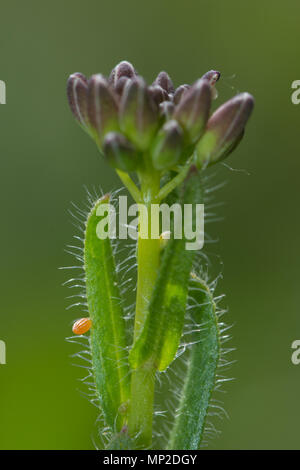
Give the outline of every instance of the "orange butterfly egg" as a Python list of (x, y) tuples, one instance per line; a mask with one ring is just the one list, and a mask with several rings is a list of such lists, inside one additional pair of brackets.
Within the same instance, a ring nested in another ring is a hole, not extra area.
[(91, 327), (92, 323), (90, 318), (82, 318), (78, 320), (73, 324), (72, 330), (74, 334), (81, 335), (89, 331)]

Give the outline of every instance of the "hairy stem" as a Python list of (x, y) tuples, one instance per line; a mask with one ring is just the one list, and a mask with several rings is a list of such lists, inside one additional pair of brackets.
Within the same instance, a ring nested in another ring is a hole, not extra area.
[[(138, 274), (134, 339), (137, 339), (144, 325), (146, 319), (149, 303), (158, 274), (160, 259), (160, 243), (159, 239), (152, 239), (151, 234), (151, 204), (157, 202), (157, 195), (159, 191), (160, 179), (160, 175), (156, 171), (151, 174), (141, 174), (141, 202), (144, 208), (141, 208), (139, 212), (139, 222), (140, 228), (139, 233), (137, 257), (138, 267)], [(151, 445), (152, 437), (152, 424), (153, 406), (155, 374), (156, 370), (155, 365), (151, 363), (147, 363), (133, 371), (131, 382), (131, 403), (129, 415), (129, 431), (132, 436), (136, 436), (137, 445), (141, 447), (146, 448)], [(143, 234), (144, 229), (148, 229), (148, 237), (144, 239)]]

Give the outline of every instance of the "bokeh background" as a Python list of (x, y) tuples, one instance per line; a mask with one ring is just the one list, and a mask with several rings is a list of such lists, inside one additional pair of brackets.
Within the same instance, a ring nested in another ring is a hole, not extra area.
[(108, 74), (113, 66), (124, 58), (131, 61), (150, 82), (161, 69), (166, 69), (177, 84), (193, 81), (212, 67), (221, 71), (218, 104), (241, 90), (255, 94), (256, 108), (243, 142), (227, 163), (237, 172), (221, 166), (211, 184), (228, 183), (216, 192), (216, 201), (225, 202), (217, 211), (224, 220), (210, 227), (210, 233), (220, 240), (209, 250), (223, 259), (223, 277), (218, 290), (226, 293), (225, 305), (229, 307), (227, 322), (234, 324), (232, 346), (238, 348), (231, 359), (237, 360), (228, 373), (236, 380), (227, 386), (224, 401), (229, 418), (215, 424), (222, 432), (219, 438), (210, 442), (209, 449), (300, 448), (300, 367), (291, 363), (291, 342), (300, 338), (299, 245), (300, 106), (291, 103), (291, 82), (300, 78), (299, 45), (300, 2), (296, 0), (274, 1), (203, 0), (87, 1), (70, 0), (45, 2), (28, 0), (1, 2), (0, 55), (0, 78), (7, 84), (7, 105), (0, 105), (1, 207), (1, 298), (0, 337), (7, 345), (7, 365), (0, 365), (0, 449), (92, 449), (96, 430), (97, 410), (79, 393), (82, 370), (72, 366), (70, 355), (77, 349), (64, 340), (70, 333), (73, 319), (81, 315), (77, 310), (66, 310), (68, 291), (62, 284), (71, 274), (57, 269), (74, 262), (64, 250), (75, 232), (69, 212), (71, 200), (80, 205), (85, 197), (84, 184), (89, 188), (102, 186), (105, 192), (121, 185), (113, 172), (101, 159), (94, 144), (76, 125), (67, 106), (65, 86), (69, 73), (80, 71), (88, 75), (97, 72)]

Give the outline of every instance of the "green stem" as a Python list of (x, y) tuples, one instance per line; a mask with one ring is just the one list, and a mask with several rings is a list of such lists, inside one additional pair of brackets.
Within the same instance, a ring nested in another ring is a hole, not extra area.
[[(148, 209), (145, 213), (142, 209), (139, 213), (139, 225), (140, 229), (148, 224), (148, 238), (141, 238), (141, 229), (139, 233), (137, 258), (138, 264), (138, 274), (134, 340), (138, 337), (142, 329), (146, 319), (149, 304), (152, 293), (158, 274), (160, 259), (160, 239), (151, 239), (151, 204), (156, 203), (160, 185), (160, 174), (155, 171), (140, 174), (141, 184), (141, 198), (140, 202)], [(131, 382), (131, 403), (129, 415), (129, 431), (131, 435), (136, 438), (138, 447), (147, 448), (151, 445), (152, 437), (152, 423), (153, 409), (154, 387), (156, 367), (152, 364), (148, 363), (133, 371)]]
[[(151, 221), (151, 205), (157, 202), (157, 195), (159, 191), (160, 179), (160, 175), (154, 172), (150, 175), (144, 174), (141, 177), (141, 199), (140, 201), (148, 211), (140, 210), (139, 215), (139, 225), (140, 229), (139, 233), (137, 258), (138, 270), (136, 309), (134, 335), (134, 340), (138, 336), (144, 324), (148, 308), (148, 306), (158, 273), (160, 257), (160, 243), (159, 239), (151, 239), (151, 226), (156, 221)], [(142, 238), (142, 227), (148, 227), (148, 238)]]
[(161, 201), (167, 197), (176, 187), (182, 183), (187, 175), (191, 165), (190, 159), (187, 163), (173, 179), (163, 186), (160, 190), (158, 194), (158, 200)]
[(138, 188), (130, 177), (127, 173), (117, 169), (116, 171), (121, 180), (125, 186), (126, 186), (134, 200), (137, 202), (139, 202), (141, 198), (141, 194)]

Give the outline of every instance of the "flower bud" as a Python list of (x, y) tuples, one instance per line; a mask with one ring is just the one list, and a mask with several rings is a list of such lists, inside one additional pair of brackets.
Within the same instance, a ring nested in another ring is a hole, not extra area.
[(204, 131), (209, 114), (211, 102), (211, 88), (209, 82), (206, 80), (200, 79), (186, 92), (175, 109), (174, 117), (182, 126), (187, 132), (190, 141), (194, 143), (199, 139)]
[(158, 105), (163, 102), (169, 99), (168, 94), (161, 86), (157, 85), (153, 85), (149, 87), (148, 90), (153, 99), (156, 103)]
[(159, 170), (163, 170), (172, 168), (179, 160), (181, 153), (183, 145), (183, 134), (182, 130), (179, 125), (175, 120), (169, 120), (163, 127), (156, 137), (154, 145), (152, 151), (152, 162), (155, 169)]
[(173, 102), (169, 101), (165, 101), (160, 104), (159, 109), (161, 115), (165, 120), (169, 120), (173, 118), (172, 117), (175, 108)]
[(128, 80), (131, 80), (127, 77), (123, 76), (122, 78), (121, 76), (119, 80), (118, 80), (114, 89), (116, 93), (119, 97), (122, 95), (124, 88)]
[(109, 78), (109, 82), (112, 86), (116, 87), (119, 80), (123, 77), (129, 78), (132, 79), (136, 76), (136, 72), (132, 64), (126, 61), (122, 61), (113, 69), (111, 73)]
[(69, 78), (67, 84), (67, 94), (70, 107), (73, 114), (79, 123), (84, 126), (88, 125), (87, 104), (87, 91), (88, 87), (86, 78), (83, 74), (79, 73), (73, 73)]
[(139, 154), (131, 143), (121, 134), (115, 132), (111, 132), (106, 135), (104, 140), (103, 147), (104, 154), (112, 166), (124, 171), (133, 171), (137, 168), (139, 161)]
[(120, 124), (123, 132), (142, 150), (144, 150), (148, 148), (159, 123), (158, 120), (158, 108), (151, 96), (143, 80), (138, 78), (127, 82), (123, 91), (120, 107)]
[(221, 75), (222, 74), (218, 71), (214, 70), (209, 70), (211, 71), (206, 72), (201, 78), (209, 81), (211, 85), (215, 85), (215, 84), (219, 79)]
[(174, 92), (174, 86), (172, 81), (166, 71), (161, 71), (158, 75), (153, 84), (154, 85), (158, 85), (162, 88), (169, 94), (173, 94)]
[(216, 88), (215, 87), (216, 82), (218, 81), (221, 75), (221, 73), (217, 71), (213, 70), (210, 70), (202, 76), (202, 79), (204, 79), (208, 80), (212, 88), (212, 98), (215, 99), (218, 97), (218, 92)]
[(254, 98), (249, 93), (241, 93), (225, 103), (220, 107), (215, 112), (208, 121), (206, 131), (204, 135), (197, 146), (197, 158), (198, 166), (209, 165), (225, 158), (234, 150), (242, 138), (245, 126), (252, 112), (254, 105)]
[(180, 85), (175, 91), (174, 96), (174, 101), (175, 105), (179, 104), (180, 101), (186, 92), (190, 89), (190, 85), (186, 84), (182, 84), (184, 85)]
[(117, 102), (113, 93), (110, 88), (106, 79), (102, 75), (98, 74), (91, 77), (88, 83), (88, 114), (93, 133), (98, 145), (101, 145), (104, 135), (108, 132), (118, 130), (118, 109)]

